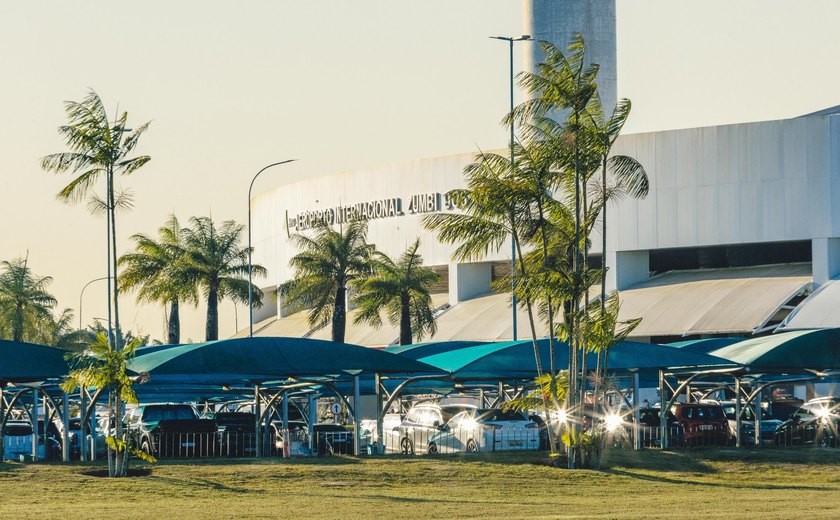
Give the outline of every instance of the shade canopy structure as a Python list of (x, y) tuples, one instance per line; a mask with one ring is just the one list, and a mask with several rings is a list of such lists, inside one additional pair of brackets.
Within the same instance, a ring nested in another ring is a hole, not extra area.
[(18, 383), (37, 382), (64, 377), (69, 373), (70, 368), (65, 358), (66, 351), (51, 347), (22, 342), (0, 340), (0, 382), (9, 383)]
[(723, 338), (710, 338), (691, 340), (670, 343), (664, 344), (667, 346), (681, 349), (688, 352), (707, 353), (745, 340), (742, 338), (735, 338), (725, 337)]
[(800, 303), (796, 308), (785, 320), (779, 328), (785, 331), (840, 327), (840, 280), (829, 280)]
[(834, 328), (780, 333), (743, 341), (713, 351), (709, 354), (732, 361), (754, 370), (781, 371), (819, 371), (840, 369), (840, 329)]
[(433, 355), (459, 349), (484, 344), (486, 342), (478, 341), (442, 341), (440, 342), (432, 342), (395, 346), (386, 348), (385, 351), (390, 353), (397, 354), (416, 360)]
[[(513, 342), (491, 343), (453, 350), (421, 358), (420, 361), (447, 371), (453, 380), (490, 380), (531, 379), (538, 375), (533, 341), (527, 340)], [(735, 366), (734, 362), (705, 354), (686, 351), (660, 345), (625, 341), (610, 349), (608, 356), (609, 370), (637, 370)], [(549, 342), (547, 338), (536, 341), (542, 371), (548, 371), (550, 366)], [(555, 368), (562, 371), (568, 368), (566, 343), (555, 341)], [(595, 366), (595, 354), (590, 354), (587, 361), (590, 366)]]
[(129, 369), (139, 373), (148, 373), (155, 384), (166, 382), (186, 384), (204, 383), (227, 384), (253, 384), (293, 377), (319, 377), (338, 378), (367, 373), (398, 374), (431, 374), (440, 373), (439, 369), (408, 358), (360, 346), (313, 339), (270, 337), (255, 337), (220, 340), (159, 350), (138, 356), (130, 362)]

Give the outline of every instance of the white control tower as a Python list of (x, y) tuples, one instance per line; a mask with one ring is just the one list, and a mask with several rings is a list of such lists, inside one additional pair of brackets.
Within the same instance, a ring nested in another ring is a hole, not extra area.
[[(605, 113), (609, 117), (617, 101), (616, 28), (616, 13), (615, 0), (523, 0), (523, 34), (530, 34), (535, 41), (550, 41), (562, 50), (566, 49), (574, 33), (581, 33), (587, 46), (586, 53), (588, 63), (596, 63), (600, 66), (597, 82)], [(529, 44), (525, 57), (525, 70), (534, 71), (534, 65), (542, 61), (542, 54), (537, 44)]]

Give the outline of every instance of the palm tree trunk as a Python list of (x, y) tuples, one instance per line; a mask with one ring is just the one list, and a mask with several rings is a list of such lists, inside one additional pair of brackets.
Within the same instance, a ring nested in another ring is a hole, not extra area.
[(170, 303), (170, 314), (168, 322), (168, 344), (180, 344), (180, 327), (179, 304), (178, 298), (176, 296)]
[(22, 341), (23, 336), (24, 320), (24, 312), (21, 304), (16, 305), (16, 311), (14, 315), (13, 331), (12, 332), (13, 340), (18, 342)]
[(334, 309), (332, 321), (332, 341), (343, 343), (345, 339), (346, 321), (346, 288), (343, 283), (340, 283), (337, 289), (334, 304)]
[(208, 302), (206, 324), (206, 333), (205, 337), (206, 341), (213, 341), (218, 339), (218, 289), (217, 282), (210, 283), (210, 287), (208, 291)]
[(412, 333), (410, 315), (410, 298), (407, 292), (400, 295), (401, 302), (400, 331), (400, 345), (407, 345), (412, 343)]
[(114, 314), (114, 328), (115, 344), (118, 351), (122, 348), (119, 316), (118, 295), (118, 279), (117, 262), (118, 258), (117, 254), (116, 235), (115, 206), (113, 171), (109, 167), (108, 175), (112, 178), (109, 184), (108, 205), (110, 207), (111, 229), (111, 236), (113, 271), (113, 294), (114, 298), (113, 302)]

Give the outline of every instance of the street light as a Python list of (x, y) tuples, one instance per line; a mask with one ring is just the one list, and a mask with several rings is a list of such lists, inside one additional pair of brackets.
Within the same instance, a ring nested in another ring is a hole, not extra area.
[(84, 285), (80, 292), (79, 303), (79, 330), (83, 329), (82, 328), (82, 311), (83, 295), (86, 288), (91, 284), (98, 281), (106, 280), (113, 277), (107, 276), (106, 277), (102, 277), (91, 280)]
[[(510, 85), (510, 111), (512, 114), (514, 107), (514, 81), (513, 58), (513, 46), (514, 42), (527, 41), (531, 40), (531, 35), (523, 35), (519, 37), (492, 36), (488, 38), (509, 42), (509, 53), (510, 73), (509, 77)], [(512, 247), (511, 270), (512, 292), (512, 324), (513, 340), (517, 341), (517, 301), (515, 293), (516, 255), (516, 240), (513, 233), (511, 237)], [(514, 125), (513, 117), (511, 117), (510, 128), (510, 150), (511, 172), (513, 172), (514, 166), (514, 146), (515, 142)]]
[(264, 167), (255, 174), (249, 186), (248, 195), (248, 270), (249, 292), (249, 337), (253, 337), (253, 296), (252, 273), (252, 245), (251, 222), (251, 194), (254, 183), (261, 173), (272, 167), (288, 163), (295, 161), (297, 159), (291, 159), (270, 164)]

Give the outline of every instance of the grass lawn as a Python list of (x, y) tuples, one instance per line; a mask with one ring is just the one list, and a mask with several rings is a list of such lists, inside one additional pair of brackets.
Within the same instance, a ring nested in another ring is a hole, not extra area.
[(153, 467), (147, 476), (113, 480), (85, 474), (103, 467), (99, 464), (0, 464), (0, 518), (166, 518), (170, 519), (258, 517), (265, 518), (440, 518), (537, 518), (541, 517), (618, 518), (840, 518), (840, 449), (764, 450), (639, 452), (613, 451), (606, 456), (603, 471), (571, 471), (547, 467), (545, 454), (517, 453), (407, 458), (397, 457), (356, 459), (344, 457), (282, 461), (217, 461), (164, 462)]

